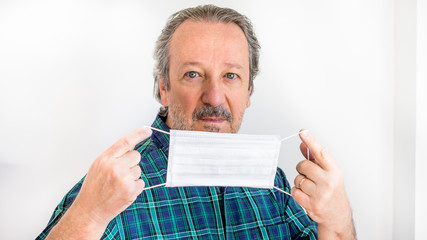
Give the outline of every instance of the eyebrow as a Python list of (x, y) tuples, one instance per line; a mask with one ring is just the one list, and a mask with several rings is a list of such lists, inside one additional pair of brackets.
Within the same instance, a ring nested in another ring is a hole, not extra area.
[(230, 68), (243, 69), (243, 67), (241, 65), (233, 63), (225, 63), (226, 66)]
[[(242, 69), (244, 68), (240, 65), (239, 64), (226, 62), (225, 64), (224, 62), (224, 65), (230, 68)], [(185, 66), (199, 66), (204, 65), (200, 62), (186, 62), (182, 65)]]

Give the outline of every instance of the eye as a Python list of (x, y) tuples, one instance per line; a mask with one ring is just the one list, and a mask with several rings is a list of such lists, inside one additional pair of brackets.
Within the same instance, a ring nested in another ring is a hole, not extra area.
[(229, 79), (233, 79), (237, 78), (237, 74), (233, 73), (226, 73), (225, 77)]
[(184, 75), (190, 78), (195, 78), (200, 76), (199, 73), (198, 73), (194, 71), (189, 71), (191, 72), (188, 72)]

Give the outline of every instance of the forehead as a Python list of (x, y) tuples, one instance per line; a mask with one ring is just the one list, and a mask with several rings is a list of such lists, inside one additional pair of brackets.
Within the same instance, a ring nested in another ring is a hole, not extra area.
[(173, 34), (170, 45), (170, 56), (171, 60), (204, 62), (214, 59), (221, 61), (238, 63), (243, 65), (249, 67), (249, 50), (246, 38), (240, 27), (234, 23), (210, 22), (202, 21), (186, 20), (177, 28)]

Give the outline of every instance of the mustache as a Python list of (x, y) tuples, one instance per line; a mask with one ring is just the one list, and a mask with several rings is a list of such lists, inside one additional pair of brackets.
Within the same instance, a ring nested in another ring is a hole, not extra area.
[(227, 121), (232, 122), (233, 118), (231, 112), (227, 110), (220, 105), (215, 107), (206, 105), (198, 109), (193, 112), (193, 119), (194, 121), (200, 119), (208, 117), (217, 117), (222, 118)]

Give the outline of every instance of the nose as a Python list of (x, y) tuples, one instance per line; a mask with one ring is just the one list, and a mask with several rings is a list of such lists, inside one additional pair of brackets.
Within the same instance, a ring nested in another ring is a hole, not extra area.
[(205, 81), (203, 89), (202, 101), (203, 103), (214, 107), (222, 105), (225, 101), (225, 93), (220, 83), (220, 80), (210, 79), (207, 80), (209, 81)]

